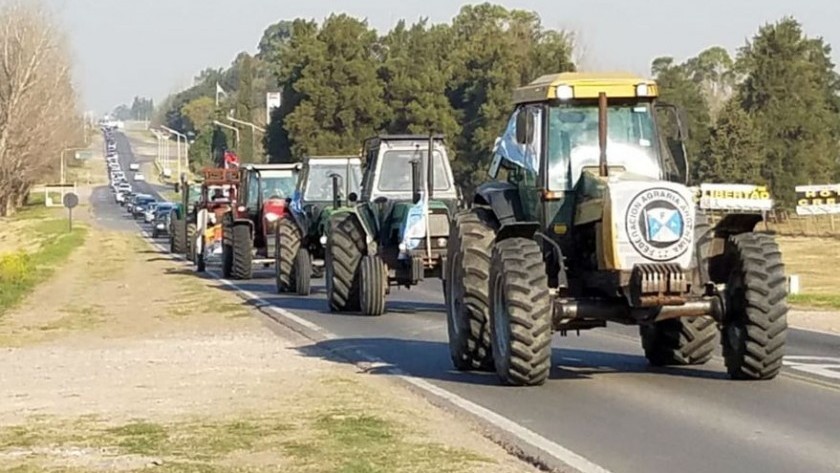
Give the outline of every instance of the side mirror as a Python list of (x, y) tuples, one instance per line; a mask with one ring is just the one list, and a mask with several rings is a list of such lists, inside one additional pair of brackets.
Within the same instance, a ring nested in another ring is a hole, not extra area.
[(351, 192), (348, 196), (348, 201), (352, 203), (354, 203), (358, 201), (358, 196), (355, 192)]
[(180, 193), (180, 183), (176, 182), (175, 184), (174, 182), (174, 192), (176, 193)]
[(531, 144), (533, 140), (535, 122), (533, 113), (525, 107), (518, 112), (516, 120), (516, 138), (518, 143), (524, 145)]

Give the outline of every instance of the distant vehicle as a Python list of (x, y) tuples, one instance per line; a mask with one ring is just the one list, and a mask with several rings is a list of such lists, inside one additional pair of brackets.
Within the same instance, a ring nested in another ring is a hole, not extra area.
[(146, 210), (152, 203), (156, 202), (155, 198), (151, 196), (142, 194), (135, 197), (133, 206), (131, 210), (132, 216), (136, 218), (143, 216)]
[(175, 203), (163, 202), (157, 206), (152, 224), (152, 237), (157, 238), (161, 236), (168, 236), (168, 230), (170, 227), (170, 220), (172, 211), (175, 207)]
[(135, 162), (136, 163), (130, 163), (129, 165), (129, 169), (132, 171), (139, 171), (140, 169), (140, 164)]
[(168, 179), (172, 177), (172, 170), (169, 168), (164, 168), (162, 174), (163, 177)]
[(118, 191), (117, 196), (117, 202), (121, 205), (125, 207), (134, 194), (131, 188), (123, 189)]
[(135, 173), (133, 179), (135, 181), (145, 181), (145, 179), (144, 175), (138, 172), (139, 173)]

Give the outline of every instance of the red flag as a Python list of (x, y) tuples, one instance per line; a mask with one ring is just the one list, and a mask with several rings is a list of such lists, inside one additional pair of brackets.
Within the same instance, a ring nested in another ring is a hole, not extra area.
[(239, 160), (238, 156), (234, 153), (230, 151), (225, 151), (224, 156), (224, 164), (226, 169), (231, 168), (239, 168)]

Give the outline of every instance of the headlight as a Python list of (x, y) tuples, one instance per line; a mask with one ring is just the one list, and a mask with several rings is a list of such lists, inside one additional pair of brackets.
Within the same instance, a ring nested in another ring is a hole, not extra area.
[(636, 84), (636, 96), (640, 97), (644, 97), (648, 96), (648, 86), (646, 83)]
[(270, 212), (265, 214), (266, 219), (269, 223), (273, 223), (279, 220), (280, 216), (275, 213)]
[(440, 247), (446, 247), (447, 245), (447, 238), (438, 238), (437, 241), (437, 246)]
[(326, 235), (322, 235), (319, 240), (322, 245), (326, 245), (328, 240), (327, 236)]
[(556, 97), (561, 100), (565, 100), (572, 99), (574, 95), (573, 87), (568, 85), (559, 85), (556, 89)]
[(162, 223), (158, 223), (156, 226), (157, 229), (159, 230), (163, 230), (165, 227), (166, 226)]

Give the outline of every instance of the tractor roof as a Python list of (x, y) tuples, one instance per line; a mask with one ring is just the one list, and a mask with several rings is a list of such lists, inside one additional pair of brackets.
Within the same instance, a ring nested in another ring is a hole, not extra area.
[[(609, 98), (634, 98), (639, 96), (654, 97), (658, 96), (658, 89), (655, 82), (634, 74), (618, 72), (595, 73), (577, 72), (564, 72), (540, 77), (531, 83), (515, 90), (513, 96), (515, 104), (545, 101), (564, 98), (581, 99), (594, 99), (602, 92), (606, 93)], [(558, 87), (567, 90), (566, 86), (572, 89), (572, 97), (563, 97), (563, 92), (558, 97)], [(645, 85), (646, 92), (642, 95), (637, 93), (639, 85)]]
[(247, 164), (243, 166), (246, 170), (266, 171), (271, 170), (296, 170), (300, 169), (301, 163), (284, 163), (282, 164)]
[(351, 164), (361, 164), (361, 158), (357, 155), (337, 155), (335, 156), (308, 156), (304, 157), (304, 162), (313, 165), (324, 165), (347, 164), (348, 162)]
[[(421, 141), (428, 141), (430, 136), (429, 135), (415, 134), (417, 135), (408, 134), (392, 135), (382, 134), (366, 139), (365, 144), (387, 141), (408, 141), (412, 142)], [(445, 141), (445, 135), (441, 134), (433, 134), (432, 136), (434, 140), (441, 141)]]

